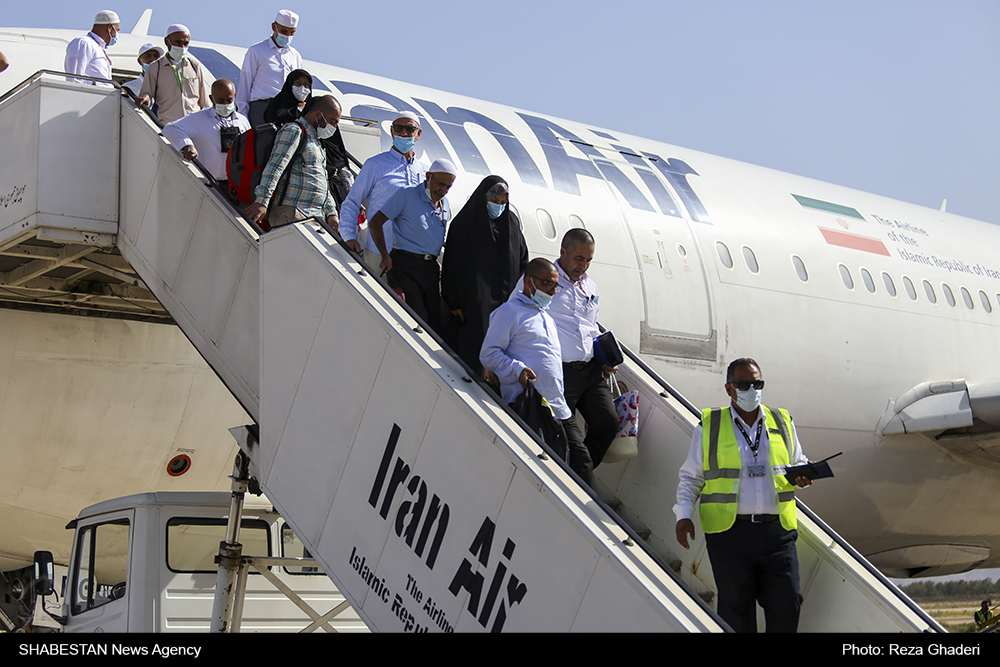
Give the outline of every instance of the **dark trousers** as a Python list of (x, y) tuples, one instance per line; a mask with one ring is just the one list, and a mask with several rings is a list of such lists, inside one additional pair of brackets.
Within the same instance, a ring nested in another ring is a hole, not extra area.
[(603, 376), (603, 369), (595, 358), (588, 362), (572, 362), (563, 364), (565, 400), (571, 411), (578, 410), (587, 424), (587, 433), (583, 440), (595, 468), (599, 465), (618, 431), (619, 420), (609, 386)]
[(736, 632), (757, 633), (756, 614), (756, 602), (764, 609), (766, 632), (796, 632), (802, 598), (800, 589), (796, 546), (797, 530), (784, 530), (779, 519), (763, 524), (737, 519), (733, 526), (723, 533), (706, 533), (706, 542), (718, 593), (718, 613)]
[(584, 442), (584, 438), (575, 418), (571, 417), (566, 420), (561, 420), (567, 437), (568, 461), (569, 466), (588, 486), (593, 487), (593, 464), (590, 453)]
[(399, 249), (393, 249), (390, 254), (393, 267), (389, 274), (390, 286), (400, 288), (405, 295), (405, 301), (424, 322), (440, 335), (442, 331), (441, 321), (440, 266), (435, 259), (427, 259)]
[(266, 99), (264, 100), (256, 100), (249, 103), (247, 117), (252, 128), (264, 124), (264, 113), (271, 99)]

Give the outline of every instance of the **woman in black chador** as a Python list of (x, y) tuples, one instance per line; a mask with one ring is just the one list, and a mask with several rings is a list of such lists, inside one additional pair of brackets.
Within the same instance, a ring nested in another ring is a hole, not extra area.
[(298, 118), (302, 115), (302, 110), (311, 99), (312, 77), (306, 70), (297, 69), (290, 72), (281, 90), (268, 104), (264, 113), (264, 122), (272, 123), (279, 127)]
[(441, 279), (442, 296), (458, 327), (456, 352), (477, 373), (482, 373), (479, 355), (492, 311), (507, 300), (528, 263), (528, 254), (519, 219), (508, 204), (509, 191), (506, 181), (500, 177), (491, 175), (484, 179), (450, 225), (446, 240)]

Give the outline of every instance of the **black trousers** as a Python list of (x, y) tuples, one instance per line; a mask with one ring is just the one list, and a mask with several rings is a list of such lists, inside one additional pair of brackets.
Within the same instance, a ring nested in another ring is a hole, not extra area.
[(610, 389), (603, 375), (603, 369), (595, 358), (588, 362), (572, 362), (563, 364), (565, 398), (571, 411), (578, 410), (587, 424), (586, 436), (583, 440), (595, 468), (599, 465), (618, 431), (619, 420)]
[(256, 127), (260, 125), (264, 124), (264, 113), (271, 99), (265, 99), (263, 100), (256, 100), (249, 103), (247, 117), (252, 127)]
[(802, 599), (799, 583), (798, 559), (795, 544), (797, 530), (784, 530), (779, 519), (765, 523), (754, 523), (738, 518), (730, 529), (721, 533), (706, 533), (706, 542), (718, 593), (718, 614), (737, 632), (756, 633), (756, 603), (760, 604), (765, 614), (766, 632), (796, 632)]
[(561, 420), (567, 437), (568, 459), (569, 466), (588, 486), (593, 487), (593, 464), (590, 453), (584, 442), (584, 437), (574, 416), (566, 420)]
[(428, 259), (394, 248), (390, 254), (393, 266), (388, 275), (390, 286), (397, 287), (403, 291), (407, 305), (436, 332), (441, 335), (442, 331), (441, 318), (440, 267), (436, 259)]

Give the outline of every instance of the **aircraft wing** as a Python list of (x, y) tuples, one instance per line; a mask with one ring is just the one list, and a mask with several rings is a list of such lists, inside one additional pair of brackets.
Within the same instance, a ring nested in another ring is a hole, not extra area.
[(963, 379), (957, 380), (924, 382), (906, 391), (891, 403), (879, 422), (877, 433), (882, 437), (905, 434), (921, 434), (931, 439), (951, 454), (979, 465), (1000, 469), (1000, 379), (968, 383)]

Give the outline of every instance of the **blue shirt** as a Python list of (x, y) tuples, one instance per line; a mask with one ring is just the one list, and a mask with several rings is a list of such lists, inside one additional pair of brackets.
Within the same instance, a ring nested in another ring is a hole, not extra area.
[(450, 208), (446, 198), (442, 199), (439, 207), (433, 203), (427, 192), (423, 183), (398, 189), (379, 210), (393, 225), (395, 248), (419, 254), (440, 255), (444, 242), (447, 223), (450, 218)]
[[(340, 234), (344, 240), (356, 240), (360, 207), (366, 199), (369, 219), (374, 215), (399, 188), (421, 184), (429, 165), (415, 156), (412, 162), (408, 162), (405, 156), (397, 150), (391, 150), (371, 157), (365, 162), (341, 208)], [(387, 221), (383, 226), (386, 249), (390, 252), (394, 246), (393, 224)], [(378, 255), (378, 250), (370, 233), (366, 243), (366, 250)]]
[(572, 416), (565, 401), (561, 350), (555, 324), (550, 316), (529, 297), (519, 293), (491, 313), (489, 326), (480, 353), (480, 360), (484, 367), (494, 372), (500, 380), (502, 396), (505, 402), (512, 403), (523, 390), (518, 380), (523, 368), (530, 368), (536, 375), (535, 386), (552, 408), (557, 419), (564, 420)]

